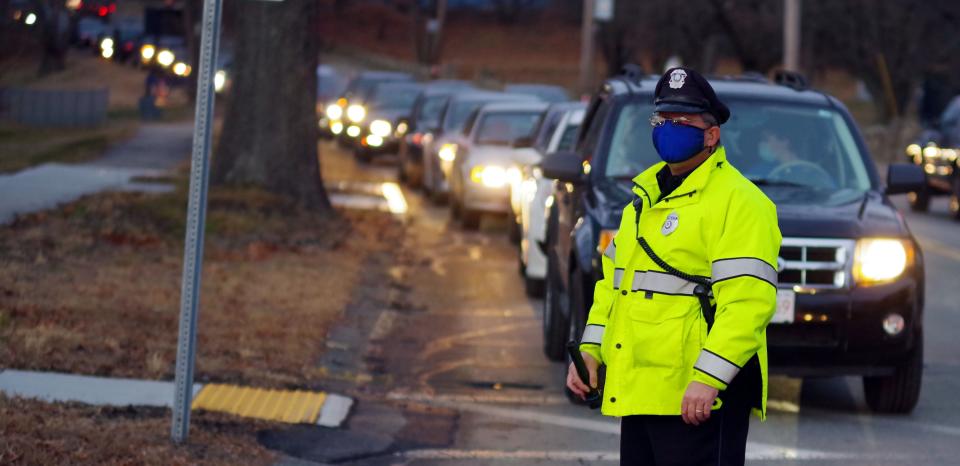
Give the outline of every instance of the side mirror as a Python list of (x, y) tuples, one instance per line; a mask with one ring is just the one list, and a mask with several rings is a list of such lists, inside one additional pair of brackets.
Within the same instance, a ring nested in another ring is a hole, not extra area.
[(891, 164), (888, 169), (887, 178), (886, 194), (899, 194), (920, 191), (924, 190), (926, 186), (926, 175), (920, 166), (912, 164)]
[(522, 137), (514, 140), (512, 144), (512, 148), (528, 148), (532, 147), (534, 142), (532, 137)]
[(543, 173), (544, 177), (555, 179), (559, 181), (579, 184), (585, 180), (582, 162), (579, 156), (573, 152), (555, 152), (545, 156), (540, 163), (540, 167)]

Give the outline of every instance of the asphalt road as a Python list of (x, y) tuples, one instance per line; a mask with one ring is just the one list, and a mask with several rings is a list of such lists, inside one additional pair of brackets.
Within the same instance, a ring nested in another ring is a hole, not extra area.
[[(346, 464), (365, 465), (617, 465), (619, 422), (567, 402), (562, 393), (564, 366), (547, 361), (541, 352), (540, 301), (526, 298), (517, 273), (516, 252), (506, 237), (504, 220), (485, 219), (480, 232), (464, 232), (449, 222), (448, 208), (434, 205), (415, 192), (404, 189), (410, 209), (406, 216), (407, 234), (384, 272), (391, 289), (386, 308), (367, 319), (363, 363), (353, 369), (370, 371), (359, 389), (360, 406), (349, 428), (356, 433), (376, 432), (389, 447)], [(855, 464), (959, 464), (960, 448), (960, 359), (955, 331), (960, 327), (960, 224), (947, 218), (946, 201), (940, 198), (928, 214), (904, 213), (924, 249), (927, 270), (926, 363), (921, 401), (910, 416), (876, 416), (866, 410), (859, 378), (797, 379), (776, 378), (773, 382), (774, 402), (767, 422), (753, 421), (748, 448), (748, 464), (803, 464), (826, 465)], [(362, 169), (390, 182), (393, 171), (387, 164)], [(324, 156), (347, 157), (332, 145), (323, 145)]]

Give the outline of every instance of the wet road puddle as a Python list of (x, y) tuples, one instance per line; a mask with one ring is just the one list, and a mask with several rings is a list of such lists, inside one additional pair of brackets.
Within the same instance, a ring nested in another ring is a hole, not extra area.
[(326, 185), (331, 203), (335, 206), (350, 209), (383, 211), (398, 215), (404, 215), (408, 209), (408, 205), (400, 187), (394, 182), (365, 182), (341, 181), (339, 182), (328, 182)]

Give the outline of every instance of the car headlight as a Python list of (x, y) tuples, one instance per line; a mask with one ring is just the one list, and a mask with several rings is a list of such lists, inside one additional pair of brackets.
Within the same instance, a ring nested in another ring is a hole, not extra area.
[(509, 182), (508, 170), (498, 166), (476, 166), (471, 169), (470, 177), (473, 182), (481, 184), (486, 187), (491, 188), (504, 188)]
[(392, 126), (391, 123), (385, 120), (378, 119), (373, 121), (372, 121), (369, 127), (370, 133), (379, 137), (384, 138), (390, 135), (392, 130)]
[(223, 70), (219, 70), (215, 73), (214, 80), (214, 86), (215, 92), (220, 92), (224, 89), (226, 82), (226, 72)]
[(601, 230), (598, 243), (597, 249), (600, 254), (604, 253), (609, 245), (613, 240), (618, 230)]
[(360, 135), (361, 131), (360, 127), (354, 125), (350, 125), (346, 130), (346, 134), (350, 137), (356, 138)]
[(402, 121), (397, 125), (396, 131), (398, 136), (402, 136), (406, 134), (409, 129), (409, 127), (407, 123)]
[(451, 162), (455, 160), (457, 151), (458, 148), (456, 144), (448, 143), (442, 145), (438, 152), (438, 157), (442, 160), (447, 162)]
[(930, 145), (924, 148), (923, 148), (922, 152), (923, 156), (929, 158), (933, 158), (938, 156), (940, 151), (938, 147), (934, 145)]
[(346, 112), (348, 119), (352, 122), (357, 123), (362, 122), (366, 115), (366, 111), (364, 107), (358, 104), (353, 104), (348, 107)]
[(899, 277), (904, 271), (913, 258), (913, 251), (912, 244), (905, 240), (881, 238), (861, 239), (857, 245), (853, 270), (855, 278), (860, 285), (871, 285), (889, 282)]
[(906, 154), (912, 157), (916, 157), (922, 154), (922, 149), (920, 145), (915, 143), (912, 143), (907, 146), (906, 150)]
[(112, 48), (103, 48), (101, 51), (101, 56), (106, 59), (110, 59), (113, 55), (114, 53), (114, 49)]
[(152, 45), (146, 44), (141, 47), (140, 53), (143, 60), (147, 61), (152, 60), (156, 53), (156, 48)]
[(175, 55), (169, 50), (161, 50), (157, 55), (157, 61), (160, 65), (164, 67), (168, 67), (173, 64), (175, 59)]
[(336, 122), (331, 123), (330, 128), (331, 132), (336, 135), (338, 135), (342, 133), (344, 129), (343, 123), (339, 121), (334, 121)]
[(100, 43), (100, 48), (103, 49), (113, 49), (114, 47), (114, 41), (113, 39), (109, 37), (105, 37)]
[(955, 162), (958, 158), (958, 153), (956, 149), (941, 149), (940, 156), (944, 159), (951, 162)]
[(336, 104), (332, 104), (326, 107), (325, 112), (327, 116), (331, 120), (340, 120), (343, 115), (343, 108)]
[(175, 75), (182, 77), (189, 76), (191, 70), (190, 66), (182, 62), (177, 62), (172, 69)]

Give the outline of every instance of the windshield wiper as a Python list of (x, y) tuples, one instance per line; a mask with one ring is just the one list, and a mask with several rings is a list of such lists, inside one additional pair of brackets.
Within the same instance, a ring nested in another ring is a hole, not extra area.
[(779, 179), (759, 178), (751, 178), (748, 180), (752, 182), (758, 186), (778, 186), (793, 187), (812, 188), (812, 186), (800, 183), (793, 182)]

